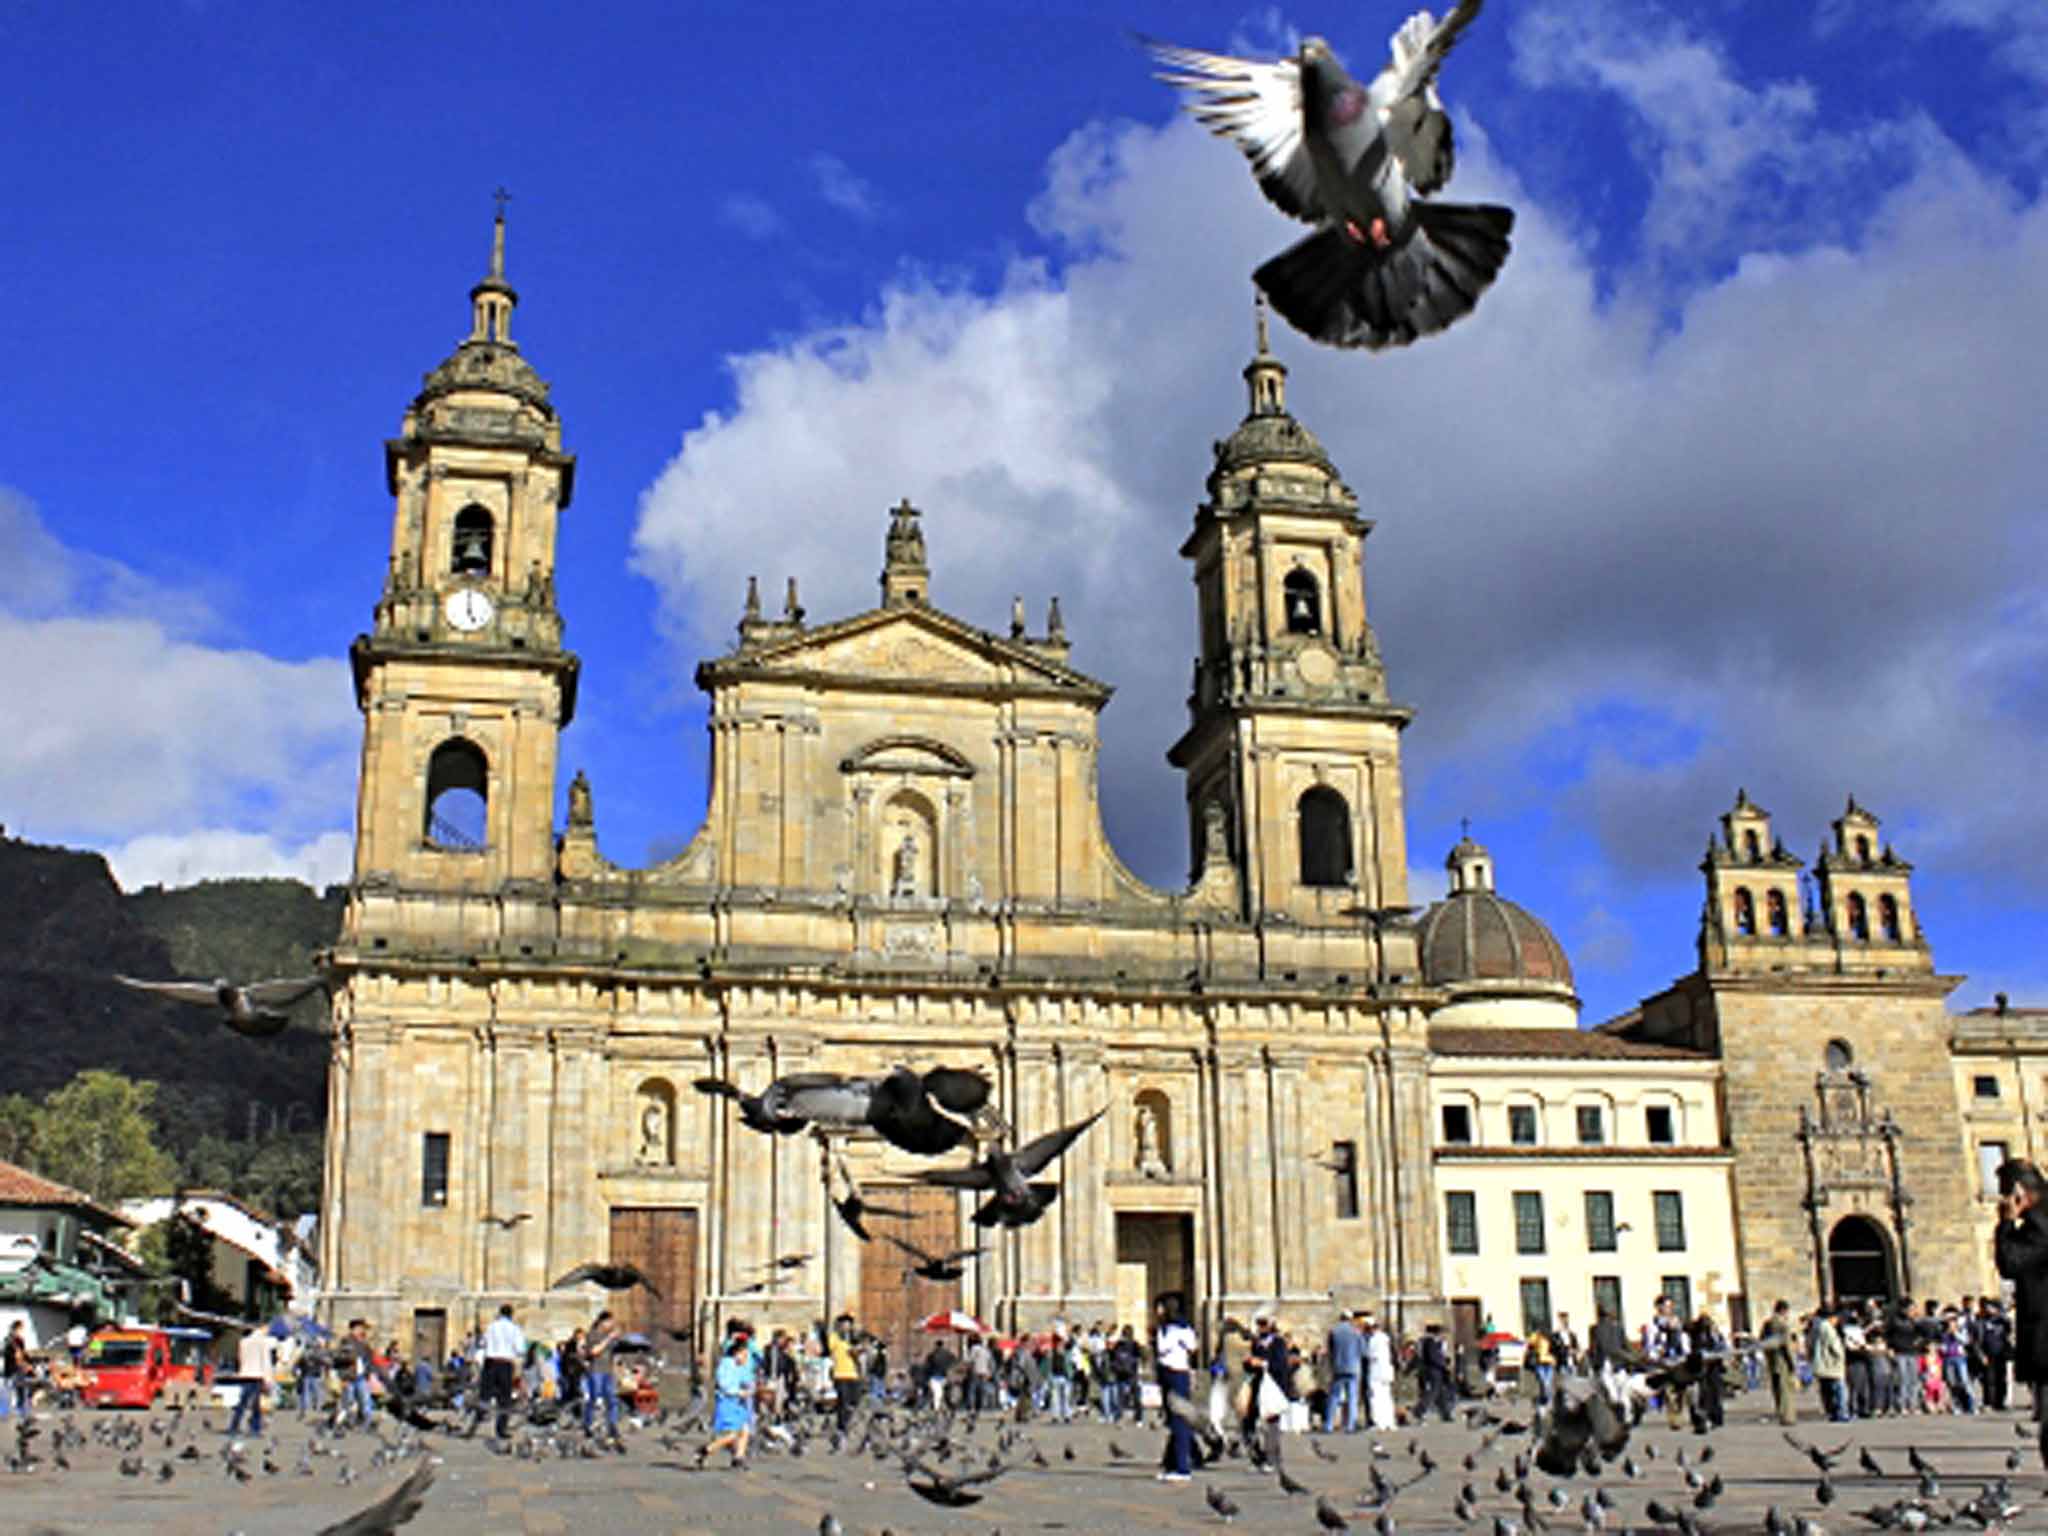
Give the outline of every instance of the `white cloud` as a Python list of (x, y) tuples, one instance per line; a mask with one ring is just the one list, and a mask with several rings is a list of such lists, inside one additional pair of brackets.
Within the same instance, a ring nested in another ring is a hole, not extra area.
[(863, 222), (873, 222), (882, 216), (884, 207), (873, 186), (855, 173), (837, 156), (822, 153), (811, 158), (810, 167), (819, 194), (827, 204)]
[(319, 889), (347, 882), (352, 872), (353, 838), (346, 831), (328, 831), (304, 842), (293, 843), (264, 834), (205, 828), (188, 834), (146, 834), (102, 849), (119, 884), (130, 893), (150, 885), (183, 886), (205, 879), (280, 877), (300, 880)]
[(0, 595), (0, 802), (12, 831), (41, 840), (115, 847), (148, 834), (186, 844), (194, 875), (243, 872), (239, 865), (211, 868), (203, 856), (209, 849), (245, 861), (228, 840), (239, 833), (284, 848), (307, 846), (335, 825), (337, 807), (351, 805), (355, 747), (360, 739), (346, 662), (327, 659), (295, 663), (206, 643), (207, 608), (192, 595), (160, 588), (121, 564), (63, 548), (19, 494), (0, 491), (0, 568), (28, 573)]
[(728, 196), (721, 205), (719, 212), (720, 222), (752, 240), (761, 241), (771, 239), (782, 231), (784, 224), (782, 217), (772, 205), (757, 195), (742, 193)]
[[(1486, 818), (1551, 807), (1598, 832), (1602, 855), (1625, 876), (1681, 874), (1738, 781), (1770, 800), (1802, 844), (1851, 790), (1884, 814), (1908, 856), (2003, 871), (2039, 898), (2048, 815), (2018, 775), (2048, 744), (2048, 627), (2040, 624), (2044, 538), (2033, 504), (2048, 470), (2032, 403), (2048, 395), (2048, 213), (1983, 177), (1917, 122), (1872, 126), (1927, 146), (1879, 196), (1848, 152), (1803, 161), (1820, 218), (1809, 233), (1775, 223), (1719, 277), (1678, 289), (1668, 312), (1604, 299), (1567, 213), (1533, 204), (1471, 123), (1454, 196), (1519, 206), (1515, 256), (1472, 320), (1419, 347), (1382, 357), (1329, 352), (1283, 337), (1291, 403), (1346, 470), (1378, 528), (1368, 551), (1368, 586), (1395, 694), (1422, 709), (1407, 741), (1415, 814), (1438, 802)], [(1053, 156), (1033, 219), (1064, 265), (1016, 264), (992, 294), (902, 278), (861, 318), (732, 359), (733, 406), (698, 425), (641, 502), (636, 561), (658, 584), (687, 657), (725, 649), (746, 575), (800, 575), (810, 612), (823, 619), (872, 605), (885, 508), (904, 493), (926, 509), (935, 602), (976, 622), (1000, 628), (1011, 592), (1061, 593), (1078, 662), (1120, 688), (1105, 719), (1104, 800), (1121, 848), (1153, 879), (1179, 880), (1186, 848), (1163, 750), (1182, 727), (1194, 603), (1177, 549), (1202, 488), (1207, 444), (1239, 419), (1252, 267), (1295, 233), (1260, 201), (1235, 154), (1184, 123), (1083, 129)], [(1770, 134), (1820, 138), (1797, 94), (1745, 104), (1713, 54), (1643, 62), (1684, 88), (1665, 132), (1731, 126), (1757, 156)], [(1658, 157), (1654, 167), (1687, 206), (1740, 165)], [(1825, 213), (1855, 193), (1868, 210), (1848, 227)]]
[(1947, 148), (1937, 131), (1919, 114), (1847, 127), (1822, 126), (1818, 93), (1804, 78), (1740, 80), (1718, 44), (1646, 0), (1572, 0), (1526, 10), (1512, 29), (1514, 71), (1529, 86), (1608, 92), (1626, 106), (1633, 118), (1627, 144), (1652, 177), (1653, 193), (1641, 230), (1645, 245), (1680, 276), (1709, 269), (1732, 253), (1796, 246), (1856, 232), (1871, 203), (1868, 188), (1903, 178)]

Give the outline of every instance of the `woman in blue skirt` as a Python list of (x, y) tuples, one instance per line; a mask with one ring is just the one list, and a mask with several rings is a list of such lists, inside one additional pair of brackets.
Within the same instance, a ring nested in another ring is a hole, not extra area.
[(752, 1427), (755, 1373), (746, 1336), (737, 1332), (727, 1340), (726, 1350), (715, 1370), (714, 1438), (698, 1452), (696, 1463), (700, 1468), (717, 1449), (730, 1450), (732, 1468), (745, 1469)]

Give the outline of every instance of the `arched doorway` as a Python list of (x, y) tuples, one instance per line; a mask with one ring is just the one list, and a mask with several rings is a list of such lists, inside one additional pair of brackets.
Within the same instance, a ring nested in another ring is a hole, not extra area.
[(1831, 1291), (1838, 1302), (1873, 1299), (1888, 1303), (1895, 1297), (1894, 1272), (1890, 1241), (1878, 1223), (1867, 1216), (1849, 1215), (1837, 1222), (1828, 1236), (1827, 1247)]

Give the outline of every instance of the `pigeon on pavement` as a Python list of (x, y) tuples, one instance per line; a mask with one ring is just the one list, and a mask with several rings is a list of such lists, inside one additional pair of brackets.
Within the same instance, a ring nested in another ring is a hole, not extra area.
[(1455, 158), (1451, 124), (1435, 86), (1442, 61), (1481, 9), (1482, 0), (1459, 0), (1440, 22), (1427, 10), (1409, 17), (1391, 39), (1391, 62), (1366, 86), (1351, 77), (1322, 38), (1309, 37), (1291, 60), (1256, 61), (1144, 40), (1167, 71), (1159, 77), (1193, 96), (1189, 109), (1209, 130), (1238, 144), (1267, 198), (1284, 212), (1319, 229), (1258, 268), (1253, 278), (1282, 316), (1306, 335), (1330, 345), (1376, 349), (1401, 345), (1442, 330), (1472, 310), (1507, 258), (1514, 213), (1505, 207), (1428, 201), (1451, 177)]

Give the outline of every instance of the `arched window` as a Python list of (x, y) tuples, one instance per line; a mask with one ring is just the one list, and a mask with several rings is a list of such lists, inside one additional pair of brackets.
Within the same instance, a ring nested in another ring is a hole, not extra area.
[(1887, 942), (1898, 943), (1902, 941), (1902, 929), (1897, 902), (1893, 896), (1886, 894), (1880, 896), (1879, 903), (1880, 931)]
[(1859, 835), (1856, 839), (1856, 852), (1858, 860), (1862, 863), (1868, 865), (1871, 861), (1871, 845), (1868, 837)]
[(1870, 935), (1867, 905), (1863, 897), (1857, 893), (1850, 893), (1847, 902), (1847, 919), (1851, 936), (1858, 940), (1868, 940)]
[(494, 521), (489, 511), (477, 503), (472, 503), (460, 509), (454, 521), (451, 545), (451, 572), (463, 576), (486, 576), (491, 571), (493, 562)]
[(474, 852), (485, 847), (487, 839), (488, 764), (483, 752), (467, 739), (453, 738), (435, 749), (428, 768), (422, 838), (430, 848)]
[(1774, 937), (1786, 937), (1789, 930), (1787, 905), (1783, 893), (1776, 891), (1767, 892), (1766, 903), (1766, 915), (1768, 931)]
[(1753, 936), (1756, 931), (1754, 901), (1748, 888), (1738, 888), (1734, 894), (1733, 912), (1736, 931), (1741, 935)]
[(1761, 848), (1759, 836), (1755, 829), (1744, 831), (1744, 849), (1747, 860), (1752, 863), (1761, 862)]
[(1843, 1073), (1853, 1064), (1853, 1050), (1845, 1040), (1837, 1038), (1829, 1042), (1825, 1050), (1824, 1061), (1826, 1070), (1831, 1073)]
[(1291, 633), (1317, 634), (1322, 631), (1321, 608), (1319, 586), (1314, 576), (1305, 569), (1297, 568), (1290, 571), (1283, 580), (1283, 598), (1287, 631)]
[(1323, 785), (1306, 790), (1298, 804), (1301, 885), (1317, 887), (1342, 887), (1351, 883), (1353, 871), (1349, 808), (1342, 795)]

